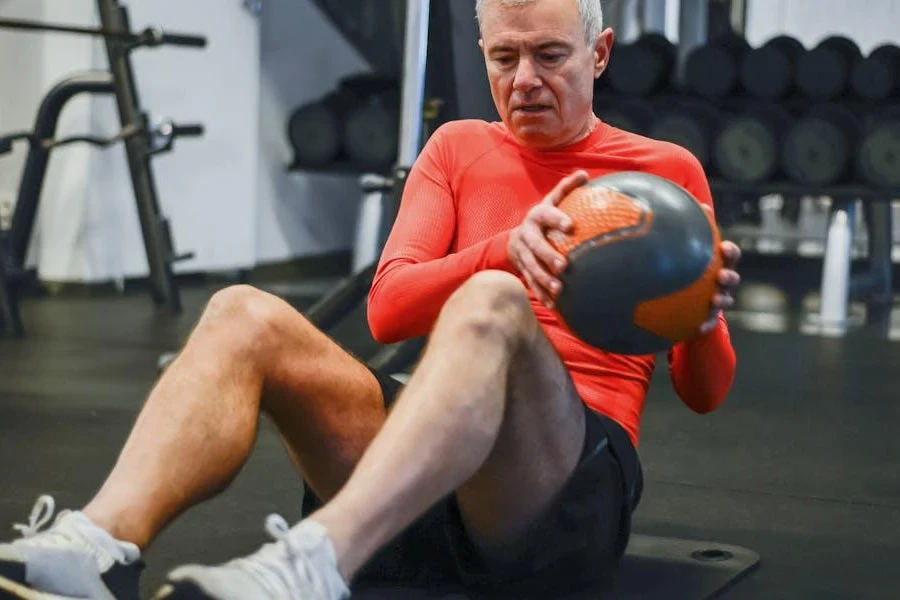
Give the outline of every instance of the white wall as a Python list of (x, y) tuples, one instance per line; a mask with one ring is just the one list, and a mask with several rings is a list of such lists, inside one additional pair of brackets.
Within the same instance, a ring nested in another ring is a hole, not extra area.
[[(39, 97), (43, 85), (41, 80), (43, 53), (43, 46), (40, 39), (32, 34), (8, 31), (0, 31), (0, 127), (0, 133), (30, 129), (34, 118), (35, 106), (31, 99)], [(20, 143), (12, 153), (0, 157), (0, 200), (15, 195), (26, 151)], [(8, 18), (41, 19), (43, 14), (43, 3), (32, 0), (3, 0), (0, 4), (0, 14)]]
[(900, 43), (900, 3), (896, 0), (749, 0), (746, 36), (753, 47), (759, 45), (775, 35), (785, 33), (795, 36), (808, 48), (814, 46), (827, 36), (837, 34), (849, 37), (857, 43), (864, 54), (882, 43), (889, 42), (896, 44)]
[(368, 70), (367, 65), (310, 0), (265, 0), (262, 18), (260, 150), (256, 258), (261, 263), (280, 261), (285, 258), (324, 253), (350, 248), (360, 195), (356, 176), (287, 173), (286, 168), (294, 156), (287, 135), (287, 121), (294, 108), (314, 100), (333, 88), (343, 76)]
[[(177, 265), (178, 272), (227, 270), (349, 248), (359, 194), (355, 178), (310, 176), (284, 173), (291, 156), (286, 134), (286, 121), (292, 109), (327, 92), (343, 74), (365, 70), (364, 64), (308, 0), (268, 0), (261, 19), (246, 11), (238, 0), (226, 5), (219, 0), (129, 0), (133, 28), (157, 23), (171, 30), (206, 34), (210, 43), (205, 50), (167, 48), (139, 50), (132, 55), (141, 102), (154, 118), (170, 117), (178, 121), (201, 121), (207, 129), (204, 138), (179, 141), (174, 152), (153, 160), (161, 211), (170, 218), (176, 252), (195, 251), (196, 259)], [(146, 275), (146, 259), (124, 148), (120, 145), (106, 150), (73, 145), (52, 154), (29, 258), (43, 280), (96, 282)], [(101, 41), (78, 36), (0, 31), (0, 132), (31, 129), (39, 101), (49, 88), (71, 71), (108, 67)], [(93, 26), (99, 22), (94, 3), (63, 0), (1, 0), (0, 16)], [(120, 129), (114, 99), (82, 97), (72, 101), (63, 112), (58, 134), (90, 133), (108, 136)], [(20, 181), (24, 148), (0, 160), (0, 199), (14, 195)]]

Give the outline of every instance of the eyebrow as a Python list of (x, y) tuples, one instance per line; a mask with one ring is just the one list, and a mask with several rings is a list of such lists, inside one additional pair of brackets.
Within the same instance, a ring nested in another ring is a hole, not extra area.
[[(569, 49), (572, 44), (558, 40), (539, 43), (534, 47), (538, 51), (544, 51), (552, 49)], [(490, 54), (514, 51), (518, 48), (514, 45), (501, 42), (488, 48)]]

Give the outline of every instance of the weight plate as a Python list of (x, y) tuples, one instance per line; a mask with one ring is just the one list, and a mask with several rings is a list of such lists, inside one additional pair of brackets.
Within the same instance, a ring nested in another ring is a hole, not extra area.
[(715, 165), (726, 179), (745, 183), (755, 183), (765, 181), (772, 177), (777, 169), (779, 158), (777, 133), (759, 119), (742, 115), (731, 121), (722, 129), (715, 142), (714, 157)]
[(861, 144), (859, 156), (859, 167), (861, 176), (868, 182), (879, 187), (900, 188), (900, 119), (884, 122), (874, 127), (869, 134), (865, 136)]
[(708, 164), (710, 151), (707, 132), (702, 124), (686, 115), (674, 114), (662, 117), (651, 128), (650, 137), (676, 144), (688, 150), (704, 165)]
[(784, 52), (773, 46), (764, 46), (748, 53), (743, 60), (741, 67), (741, 82), (744, 88), (757, 98), (770, 99), (774, 100), (782, 97), (790, 91), (794, 77), (794, 69), (790, 59)]
[(371, 168), (380, 168), (389, 167), (396, 158), (398, 147), (398, 139), (399, 123), (397, 113), (382, 105), (372, 104), (358, 109), (352, 112), (347, 119), (345, 131), (345, 149), (349, 158), (361, 166)]
[(298, 166), (317, 167), (328, 165), (339, 156), (341, 143), (339, 123), (331, 111), (320, 103), (317, 103), (300, 108), (294, 112), (289, 121), (288, 129), (289, 137), (295, 153), (295, 161)]
[(798, 182), (807, 184), (826, 185), (838, 182), (845, 171), (850, 154), (845, 135), (837, 125), (817, 117), (810, 117), (801, 120), (790, 130), (785, 141), (784, 156), (784, 166), (791, 178)]
[(866, 100), (879, 101), (887, 99), (893, 91), (896, 81), (892, 65), (882, 57), (871, 56), (857, 63), (852, 72), (851, 79), (851, 85), (857, 96)]
[(736, 61), (732, 53), (726, 49), (718, 46), (704, 46), (697, 49), (690, 54), (685, 67), (685, 78), (691, 89), (701, 96), (707, 98), (721, 98), (727, 96), (735, 85), (738, 75)]

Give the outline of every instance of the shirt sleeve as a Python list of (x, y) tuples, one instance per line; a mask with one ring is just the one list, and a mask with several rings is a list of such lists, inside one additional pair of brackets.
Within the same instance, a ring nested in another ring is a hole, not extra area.
[[(677, 395), (690, 409), (701, 414), (714, 411), (725, 401), (731, 389), (736, 369), (736, 355), (732, 345), (727, 320), (721, 314), (716, 328), (704, 335), (675, 345), (668, 353), (670, 377)], [(679, 183), (701, 203), (713, 208), (712, 194), (702, 167), (691, 154), (686, 161), (682, 160), (677, 173), (672, 179)]]
[(489, 269), (498, 269), (513, 272), (513, 267), (507, 256), (508, 230), (457, 252), (451, 253), (457, 224), (456, 204), (452, 187), (454, 166), (449, 158), (447, 135), (440, 128), (430, 138), (410, 172), (403, 193), (398, 215), (382, 254), (368, 298), (367, 312), (370, 329), (376, 341), (386, 344), (426, 335), (430, 332), (444, 304), (458, 287), (476, 272)]

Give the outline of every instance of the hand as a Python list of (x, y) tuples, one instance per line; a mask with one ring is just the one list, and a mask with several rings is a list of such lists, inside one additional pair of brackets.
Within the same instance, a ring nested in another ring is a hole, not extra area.
[(740, 276), (735, 270), (741, 256), (740, 248), (735, 244), (729, 241), (723, 241), (720, 246), (720, 250), (723, 260), (723, 266), (717, 276), (717, 282), (719, 286), (719, 292), (714, 296), (709, 319), (700, 326), (700, 335), (708, 333), (716, 328), (721, 313), (734, 305), (734, 299), (733, 294), (740, 282)]
[(528, 285), (543, 304), (549, 308), (553, 308), (555, 298), (562, 289), (562, 283), (555, 277), (567, 268), (567, 258), (555, 250), (546, 239), (547, 232), (554, 229), (564, 233), (570, 232), (573, 226), (572, 219), (558, 208), (558, 204), (570, 193), (588, 181), (588, 174), (584, 171), (579, 170), (560, 181), (546, 197), (529, 211), (521, 225), (511, 231), (508, 247), (508, 257), (524, 277)]

